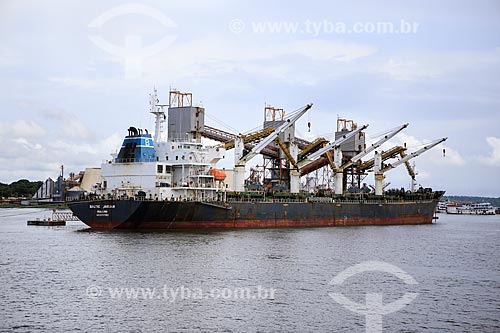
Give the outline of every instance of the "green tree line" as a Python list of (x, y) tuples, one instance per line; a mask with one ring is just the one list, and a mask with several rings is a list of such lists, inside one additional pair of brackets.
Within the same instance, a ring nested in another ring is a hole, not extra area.
[(21, 179), (10, 184), (5, 184), (0, 182), (0, 197), (6, 198), (7, 197), (30, 197), (34, 195), (43, 182), (41, 181), (30, 181), (25, 179)]

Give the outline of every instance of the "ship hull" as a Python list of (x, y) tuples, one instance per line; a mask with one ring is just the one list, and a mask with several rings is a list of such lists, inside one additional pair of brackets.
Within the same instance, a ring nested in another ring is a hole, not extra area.
[(115, 200), (82, 201), (68, 203), (69, 207), (78, 218), (93, 229), (153, 229), (164, 230), (187, 229), (225, 229), (258, 228), (317, 227), (383, 225), (407, 225), (428, 224), (432, 223), (435, 209), (439, 199), (421, 201), (369, 202), (360, 201), (346, 202), (235, 202), (226, 204), (199, 202)]

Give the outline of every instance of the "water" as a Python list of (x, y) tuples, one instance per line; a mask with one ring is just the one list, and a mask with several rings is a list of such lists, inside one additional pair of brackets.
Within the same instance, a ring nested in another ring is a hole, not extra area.
[[(500, 332), (500, 216), (459, 216), (441, 215), (438, 224), (423, 226), (364, 227), (159, 233), (129, 232), (92, 232), (79, 222), (70, 222), (66, 227), (48, 227), (26, 226), (26, 219), (49, 216), (51, 212), (32, 209), (1, 209), (0, 216), (0, 331), (26, 332), (43, 331), (170, 332), (215, 331), (307, 332), (339, 331), (365, 332), (365, 315), (352, 312), (335, 301), (328, 293), (340, 293), (354, 302), (364, 304), (368, 293), (380, 293), (384, 304), (401, 299), (406, 292), (418, 293), (416, 299), (406, 306), (382, 317), (383, 332)], [(377, 271), (360, 273), (347, 279), (340, 285), (329, 284), (342, 270), (367, 261), (380, 261), (379, 268), (396, 266), (410, 275), (419, 284), (407, 284), (390, 273)], [(237, 288), (247, 288), (247, 294), (237, 294)], [(118, 295), (120, 288), (127, 288), (128, 294)]]

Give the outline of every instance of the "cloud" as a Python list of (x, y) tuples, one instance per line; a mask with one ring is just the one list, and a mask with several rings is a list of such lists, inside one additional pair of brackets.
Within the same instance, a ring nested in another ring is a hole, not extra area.
[(422, 63), (415, 60), (402, 60), (391, 58), (380, 65), (377, 70), (383, 73), (388, 74), (397, 80), (403, 80), (403, 81), (420, 79), (427, 78), (435, 78), (443, 73), (443, 69), (434, 68)]
[(0, 122), (0, 139), (3, 143), (3, 150), (0, 156), (0, 182), (9, 182), (21, 179), (42, 180), (48, 177), (55, 177), (58, 173), (60, 165), (65, 165), (65, 170), (77, 172), (86, 168), (98, 166), (104, 161), (115, 148), (119, 148), (122, 137), (116, 133), (102, 139), (84, 140), (82, 138), (90, 137), (90, 133), (82, 122), (73, 114), (57, 108), (41, 110), (37, 114), (39, 119), (27, 120), (20, 120), (9, 122)]
[(19, 58), (12, 49), (4, 47), (0, 47), (0, 67), (16, 67), (19, 63)]
[[(370, 56), (375, 53), (376, 49), (368, 45), (357, 43), (315, 39), (281, 41), (272, 44), (258, 40), (237, 41), (214, 37), (205, 38), (187, 41), (178, 41), (169, 49), (156, 55), (142, 59), (142, 74), (132, 80), (123, 80), (122, 76), (117, 76), (90, 78), (83, 76), (52, 76), (47, 80), (59, 87), (77, 88), (81, 90), (94, 91), (107, 90), (111, 88), (125, 90), (130, 90), (132, 86), (140, 86), (149, 85), (153, 82), (164, 82), (166, 72), (171, 82), (203, 78), (212, 79), (228, 75), (235, 77), (249, 76), (274, 80), (301, 85), (316, 85), (321, 79), (346, 73), (348, 64)], [(109, 67), (110, 62), (116, 64), (124, 69), (123, 59), (106, 55), (96, 62), (96, 68)], [(309, 65), (303, 66), (304, 61)], [(330, 70), (323, 70), (326, 66)]]
[(428, 79), (435, 79), (453, 73), (469, 70), (477, 71), (482, 70), (487, 70), (493, 66), (497, 66), (500, 62), (500, 49), (499, 47), (487, 51), (453, 52), (421, 53), (393, 55), (391, 57), (373, 65), (371, 71), (390, 75), (394, 80), (409, 81)]
[[(457, 150), (447, 145), (448, 140), (429, 150), (414, 159), (422, 159), (426, 163), (430, 163), (442, 166), (462, 166), (467, 163)], [(403, 145), (405, 144), (408, 149), (407, 154), (414, 152), (431, 142), (431, 140), (422, 140), (402, 132), (401, 134), (396, 137), (399, 141), (398, 144)]]
[[(153, 82), (164, 82), (166, 72), (170, 82), (198, 79), (202, 78), (211, 80), (229, 75), (238, 78), (250, 76), (261, 79), (270, 79), (283, 82), (304, 85), (316, 85), (320, 80), (333, 76), (338, 76), (348, 72), (347, 64), (355, 63), (359, 60), (370, 56), (377, 51), (374, 47), (365, 44), (318, 39), (290, 40), (271, 43), (260, 40), (247, 40), (243, 41), (226, 39), (217, 37), (207, 37), (200, 39), (177, 42), (170, 48), (153, 56), (142, 59), (142, 74), (132, 80), (123, 80), (123, 76), (94, 77), (90, 78), (86, 76), (52, 76), (47, 79), (58, 87), (67, 87), (90, 91), (99, 91), (111, 89), (129, 90), (133, 87), (149, 85)], [(95, 61), (95, 68), (109, 67), (110, 62), (116, 64), (124, 70), (123, 59), (106, 55)], [(359, 70), (356, 66), (355, 71)]]
[(487, 137), (486, 140), (488, 144), (492, 150), (489, 156), (480, 156), (479, 159), (483, 164), (491, 166), (500, 166), (500, 138), (494, 137)]
[(47, 131), (39, 124), (32, 120), (19, 120), (12, 122), (0, 122), (0, 138), (13, 137), (17, 138), (21, 138), (34, 139), (41, 138), (46, 135)]
[(323, 61), (330, 61), (349, 62), (370, 56), (376, 52), (375, 48), (367, 45), (354, 43), (349, 43), (317, 39), (308, 39), (291, 42), (287, 46), (286, 42), (283, 51), (279, 50), (274, 51), (277, 55), (284, 54), (298, 54), (306, 57), (312, 60)]
[(34, 141), (23, 138), (3, 138), (5, 145), (5, 149), (3, 153), (0, 157), (0, 174), (2, 177), (1, 182), (9, 182), (21, 179), (28, 178), (32, 180), (43, 180), (49, 177), (55, 177), (58, 173), (60, 165), (64, 165), (67, 172), (78, 172), (88, 167), (97, 167), (107, 158), (114, 148), (119, 148), (122, 139), (116, 132), (108, 137), (102, 139), (98, 142), (93, 144), (77, 144), (59, 140), (48, 140), (44, 142)]
[(51, 120), (51, 127), (57, 129), (55, 134), (62, 139), (67, 140), (76, 140), (85, 139), (89, 140), (93, 137), (91, 132), (80, 119), (79, 117), (72, 113), (61, 109), (47, 109), (40, 112), (43, 117)]
[(371, 55), (376, 52), (376, 49), (368, 45), (317, 39), (283, 41), (272, 44), (256, 41), (245, 40), (244, 43), (237, 41), (226, 40), (219, 38), (206, 38), (177, 44), (166, 53), (151, 58), (148, 62), (144, 64), (144, 68), (147, 73), (155, 73), (166, 71), (176, 76), (208, 76), (232, 73), (239, 70), (260, 76), (268, 72), (276, 78), (286, 78), (291, 71), (297, 72), (297, 68), (294, 64), (293, 57), (301, 57), (307, 60), (334, 63), (342, 63), (351, 62)]
[(51, 77), (48, 79), (50, 83), (51, 82), (65, 86), (72, 87), (76, 87), (85, 90), (93, 89), (97, 88), (98, 84), (97, 80), (92, 79), (80, 78), (72, 77), (74, 78), (68, 77)]

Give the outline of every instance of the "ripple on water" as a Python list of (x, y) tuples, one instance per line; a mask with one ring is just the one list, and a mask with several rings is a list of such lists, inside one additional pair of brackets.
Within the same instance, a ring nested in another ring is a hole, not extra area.
[[(420, 294), (410, 305), (383, 318), (384, 330), (403, 332), (500, 332), (500, 243), (498, 239), (500, 216), (460, 218), (443, 215), (436, 225), (380, 227), (259, 230), (207, 232), (146, 233), (138, 232), (94, 232), (77, 223), (58, 228), (26, 227), (24, 217), (6, 216), (0, 218), (0, 330), (17, 332), (76, 331), (138, 332), (155, 331), (292, 331), (296, 332), (339, 331), (364, 332), (365, 318), (337, 304), (327, 293), (341, 292), (354, 301), (363, 303), (367, 292), (381, 292), (385, 302), (397, 301), (406, 291)], [(385, 261), (401, 268), (415, 278), (417, 285), (408, 286), (386, 273), (366, 272), (347, 280), (340, 287), (329, 284), (334, 276), (350, 266), (369, 260)], [(274, 288), (274, 299), (263, 297), (249, 298), (203, 297), (199, 299), (179, 296), (182, 288), (201, 288), (205, 294), (227, 288), (250, 288), (255, 296), (259, 288)], [(156, 288), (161, 294), (151, 298), (117, 299), (110, 296), (110, 289), (123, 288)], [(162, 288), (171, 288), (179, 294), (175, 300), (162, 296)], [(86, 291), (89, 286), (97, 287), (102, 293), (90, 298)]]

